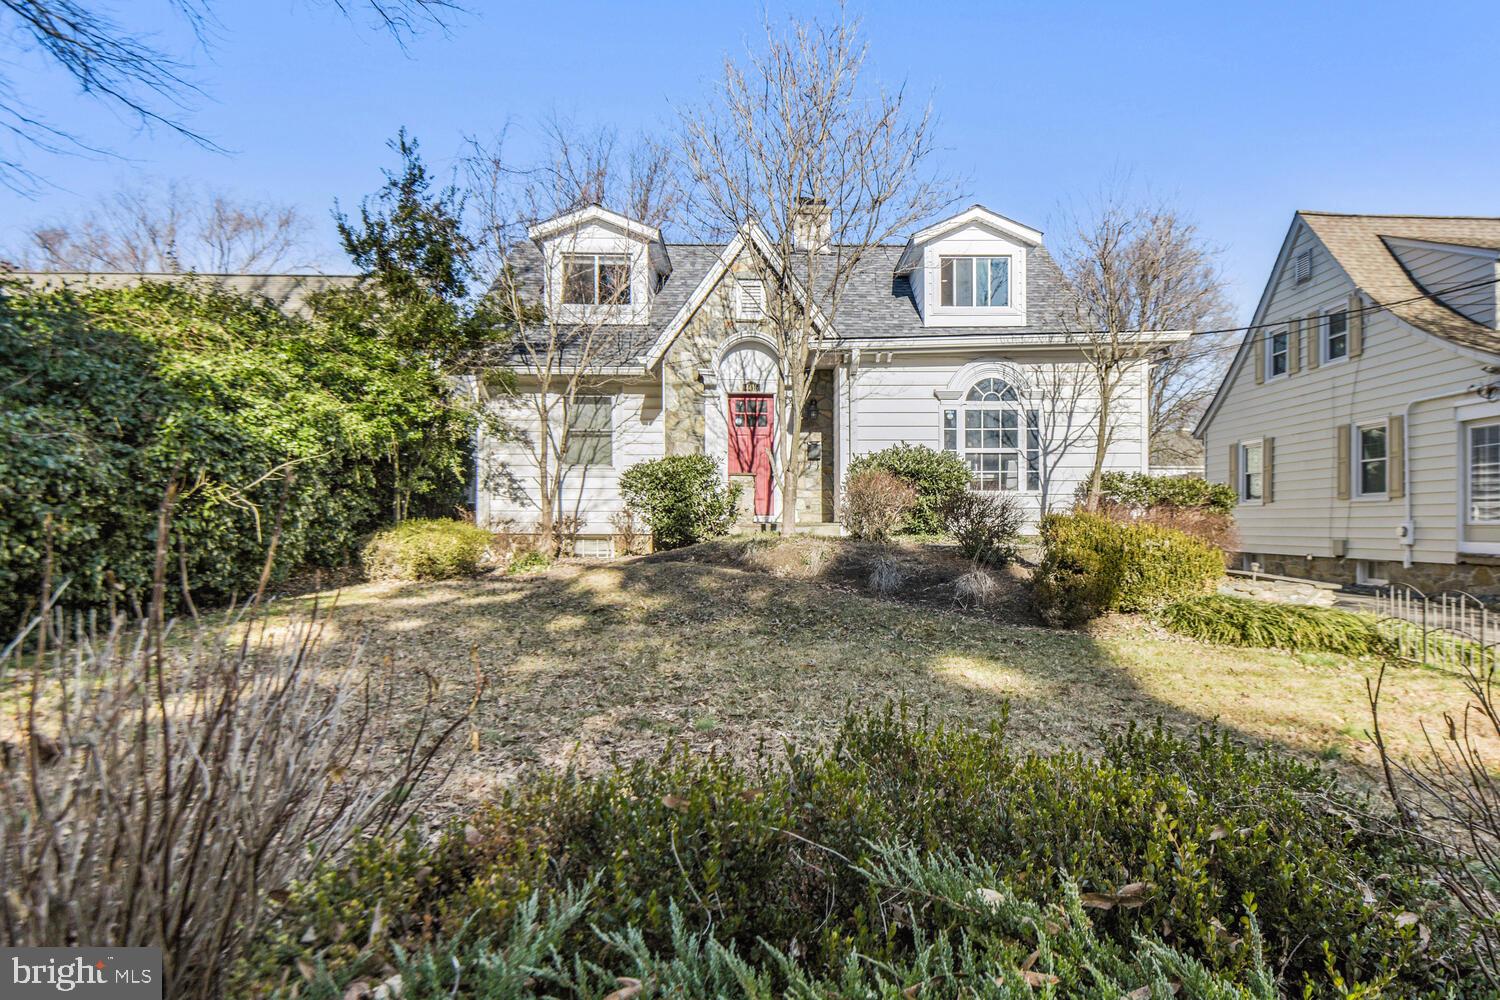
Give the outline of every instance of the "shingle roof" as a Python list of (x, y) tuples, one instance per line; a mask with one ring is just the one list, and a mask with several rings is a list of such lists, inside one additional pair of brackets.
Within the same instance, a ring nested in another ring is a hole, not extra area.
[[(1027, 254), (1027, 325), (1019, 327), (924, 327), (913, 297), (909, 279), (892, 273), (905, 247), (885, 244), (871, 249), (850, 277), (833, 323), (841, 339), (864, 340), (920, 339), (925, 336), (989, 335), (1001, 339), (1011, 336), (1065, 331), (1066, 283), (1059, 266), (1043, 246), (1032, 247)], [(670, 243), (665, 247), (673, 269), (652, 299), (647, 324), (600, 327), (594, 334), (593, 353), (598, 364), (623, 366), (637, 363), (664, 331), (720, 257), (726, 244)], [(544, 284), (544, 261), (541, 253), (532, 243), (519, 248), (511, 264), (524, 295), (532, 301), (541, 301)]]
[(1500, 218), (1369, 215), (1349, 215), (1304, 211), (1297, 213), (1339, 263), (1357, 287), (1409, 324), (1463, 346), (1500, 354), (1500, 333), (1468, 318), (1440, 302), (1414, 281), (1383, 238), (1410, 239), (1488, 249), (1500, 250)]

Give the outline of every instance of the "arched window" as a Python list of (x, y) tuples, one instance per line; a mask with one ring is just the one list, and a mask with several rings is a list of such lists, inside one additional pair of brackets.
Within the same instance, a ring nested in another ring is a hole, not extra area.
[(1038, 410), (1022, 408), (1020, 396), (1012, 385), (1000, 378), (988, 377), (976, 382), (968, 391), (961, 406), (943, 410), (943, 447), (966, 459), (972, 473), (971, 488), (984, 491), (1016, 491), (1040, 489), (1040, 427)]

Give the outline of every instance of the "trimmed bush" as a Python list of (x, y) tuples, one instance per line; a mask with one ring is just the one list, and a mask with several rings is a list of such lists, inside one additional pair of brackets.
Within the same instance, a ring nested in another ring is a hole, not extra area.
[(1075, 626), (1108, 611), (1137, 612), (1154, 610), (1170, 602), (1206, 592), (1223, 574), (1223, 556), (1216, 548), (1182, 533), (1145, 524), (1122, 523), (1100, 515), (1077, 513), (1069, 515), (1048, 515), (1041, 520), (1043, 559), (1033, 579), (1034, 597), (1043, 616), (1055, 625)]
[(659, 551), (710, 540), (726, 534), (733, 520), (740, 490), (739, 484), (726, 485), (718, 464), (706, 455), (677, 455), (638, 463), (625, 470), (620, 479), (620, 491), (628, 507), (641, 517), (652, 532), (654, 545)]
[(373, 580), (442, 580), (476, 575), (483, 568), (492, 537), (489, 532), (468, 523), (455, 520), (414, 519), (374, 533), (362, 548), (361, 559), (366, 576)]
[(983, 493), (966, 490), (951, 499), (943, 511), (943, 521), (946, 532), (953, 537), (965, 557), (982, 564), (999, 565), (1012, 561), (1017, 556), (1017, 543), (1025, 515), (1020, 500), (1012, 494)]
[[(1139, 472), (1115, 472), (1105, 472), (1101, 478), (1101, 503), (1108, 505), (1117, 505), (1135, 511), (1161, 507), (1192, 508), (1215, 511), (1222, 514), (1232, 514), (1237, 500), (1234, 489), (1229, 485), (1209, 482), (1200, 477), (1160, 476)], [(1086, 501), (1088, 484), (1086, 480), (1077, 487), (1075, 498), (1080, 504)]]
[(917, 501), (917, 491), (905, 480), (881, 469), (867, 468), (850, 474), (845, 481), (842, 508), (844, 526), (854, 538), (869, 541), (884, 541), (902, 522), (906, 514)]
[[(558, 932), (551, 944), (566, 970), (585, 963), (638, 978), (632, 956), (688, 963), (699, 952), (685, 942), (709, 933), (754, 975), (840, 981), (850, 968), (916, 968), (937, 936), (1009, 928), (1013, 946), (999, 966), (987, 948), (959, 959), (958, 977), (1020, 974), (1025, 954), (1040, 946), (1038, 972), (1059, 977), (1057, 995), (1117, 998), (1147, 983), (1138, 969), (1126, 979), (1112, 961), (1097, 973), (1060, 945), (1070, 927), (1088, 929), (1127, 954), (1151, 953), (1140, 938), (1158, 936), (1212, 976), (1247, 989), (1274, 967), (1285, 995), (1320, 997), (1366, 995), (1436, 994), (1468, 968), (1451, 916), (1411, 862), (1415, 845), (1377, 824), (1367, 828), (1331, 776), (1275, 751), (1251, 751), (1211, 732), (1188, 738), (1133, 727), (1106, 740), (1101, 754), (1030, 755), (1011, 746), (1000, 723), (986, 730), (935, 728), (891, 711), (847, 718), (830, 748), (761, 758), (748, 766), (683, 750), (592, 777), (575, 772), (535, 774), (429, 846), (415, 839), (373, 843), (295, 891), (249, 969), (272, 984), (294, 963), (327, 964), (337, 986), (378, 972), (402, 948), (422, 948), (437, 938), (482, 941), (589, 886), (588, 918)], [(896, 996), (923, 978), (901, 979), (872, 994), (838, 989), (796, 995)], [(1004, 919), (1018, 905), (1047, 913), (1027, 929)], [(954, 996), (947, 982), (907, 995)], [(1180, 996), (1237, 996), (1199, 992), (1201, 978)], [(720, 995), (697, 985), (683, 995)], [(548, 995), (600, 995), (559, 988)]]
[(1391, 641), (1380, 632), (1376, 618), (1341, 610), (1270, 602), (1228, 595), (1210, 594), (1176, 602), (1165, 607), (1159, 615), (1161, 623), (1172, 631), (1201, 641), (1223, 645), (1331, 652), (1352, 656), (1382, 655), (1391, 651)]
[(935, 450), (927, 446), (902, 443), (871, 453), (856, 457), (849, 466), (849, 476), (870, 469), (879, 469), (896, 475), (911, 485), (917, 492), (916, 500), (906, 515), (900, 530), (908, 533), (937, 534), (943, 530), (942, 511), (954, 498), (968, 489), (972, 474), (966, 463), (954, 453)]

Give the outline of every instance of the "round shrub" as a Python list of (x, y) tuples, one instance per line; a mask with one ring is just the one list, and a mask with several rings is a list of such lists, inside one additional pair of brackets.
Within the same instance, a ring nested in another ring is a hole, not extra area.
[(709, 540), (726, 534), (733, 521), (740, 490), (739, 484), (726, 485), (718, 464), (706, 455), (677, 455), (638, 463), (625, 470), (620, 479), (620, 491), (628, 507), (643, 519), (652, 532), (654, 545), (658, 550), (675, 548)]
[(975, 562), (996, 565), (1004, 564), (1014, 559), (1017, 553), (1017, 541), (1026, 514), (1019, 499), (1011, 494), (982, 493), (966, 490), (954, 497), (943, 510), (944, 529), (957, 543), (962, 554)]
[(842, 509), (844, 525), (854, 538), (870, 541), (884, 541), (902, 522), (903, 518), (917, 501), (917, 491), (905, 480), (881, 469), (867, 468), (850, 474), (845, 481)]
[(1100, 515), (1077, 513), (1069, 515), (1047, 515), (1040, 525), (1044, 556), (1033, 579), (1033, 595), (1044, 618), (1057, 625), (1074, 626), (1108, 611), (1135, 612), (1150, 611), (1171, 602), (1208, 591), (1223, 574), (1223, 554), (1206, 543), (1176, 531), (1147, 524), (1122, 523)]
[(954, 453), (935, 450), (927, 446), (902, 443), (871, 453), (856, 457), (849, 466), (849, 475), (870, 469), (878, 469), (894, 474), (909, 483), (916, 491), (916, 500), (906, 515), (901, 530), (909, 533), (938, 534), (943, 530), (942, 511), (954, 498), (968, 489), (972, 474), (966, 463)]
[(373, 580), (441, 580), (475, 575), (483, 568), (492, 535), (488, 532), (471, 524), (455, 520), (415, 519), (375, 532), (365, 544), (360, 555), (366, 576)]

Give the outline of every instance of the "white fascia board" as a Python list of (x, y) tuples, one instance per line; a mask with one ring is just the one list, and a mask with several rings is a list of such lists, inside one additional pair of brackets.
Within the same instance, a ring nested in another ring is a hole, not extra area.
[(528, 237), (534, 241), (543, 240), (591, 222), (597, 222), (621, 230), (629, 236), (644, 242), (662, 242), (660, 229), (636, 221), (598, 205), (592, 205), (531, 225), (527, 231)]
[[(875, 351), (899, 350), (903, 352), (922, 351), (949, 351), (956, 349), (989, 350), (1019, 348), (1086, 347), (1094, 341), (1086, 335), (1064, 333), (1023, 334), (1001, 334), (991, 337), (961, 337), (927, 336), (893, 339), (869, 338), (837, 338), (820, 342), (823, 349), (848, 348)], [(1187, 331), (1160, 331), (1142, 334), (1133, 342), (1144, 350), (1154, 346), (1184, 341), (1192, 335)]]

